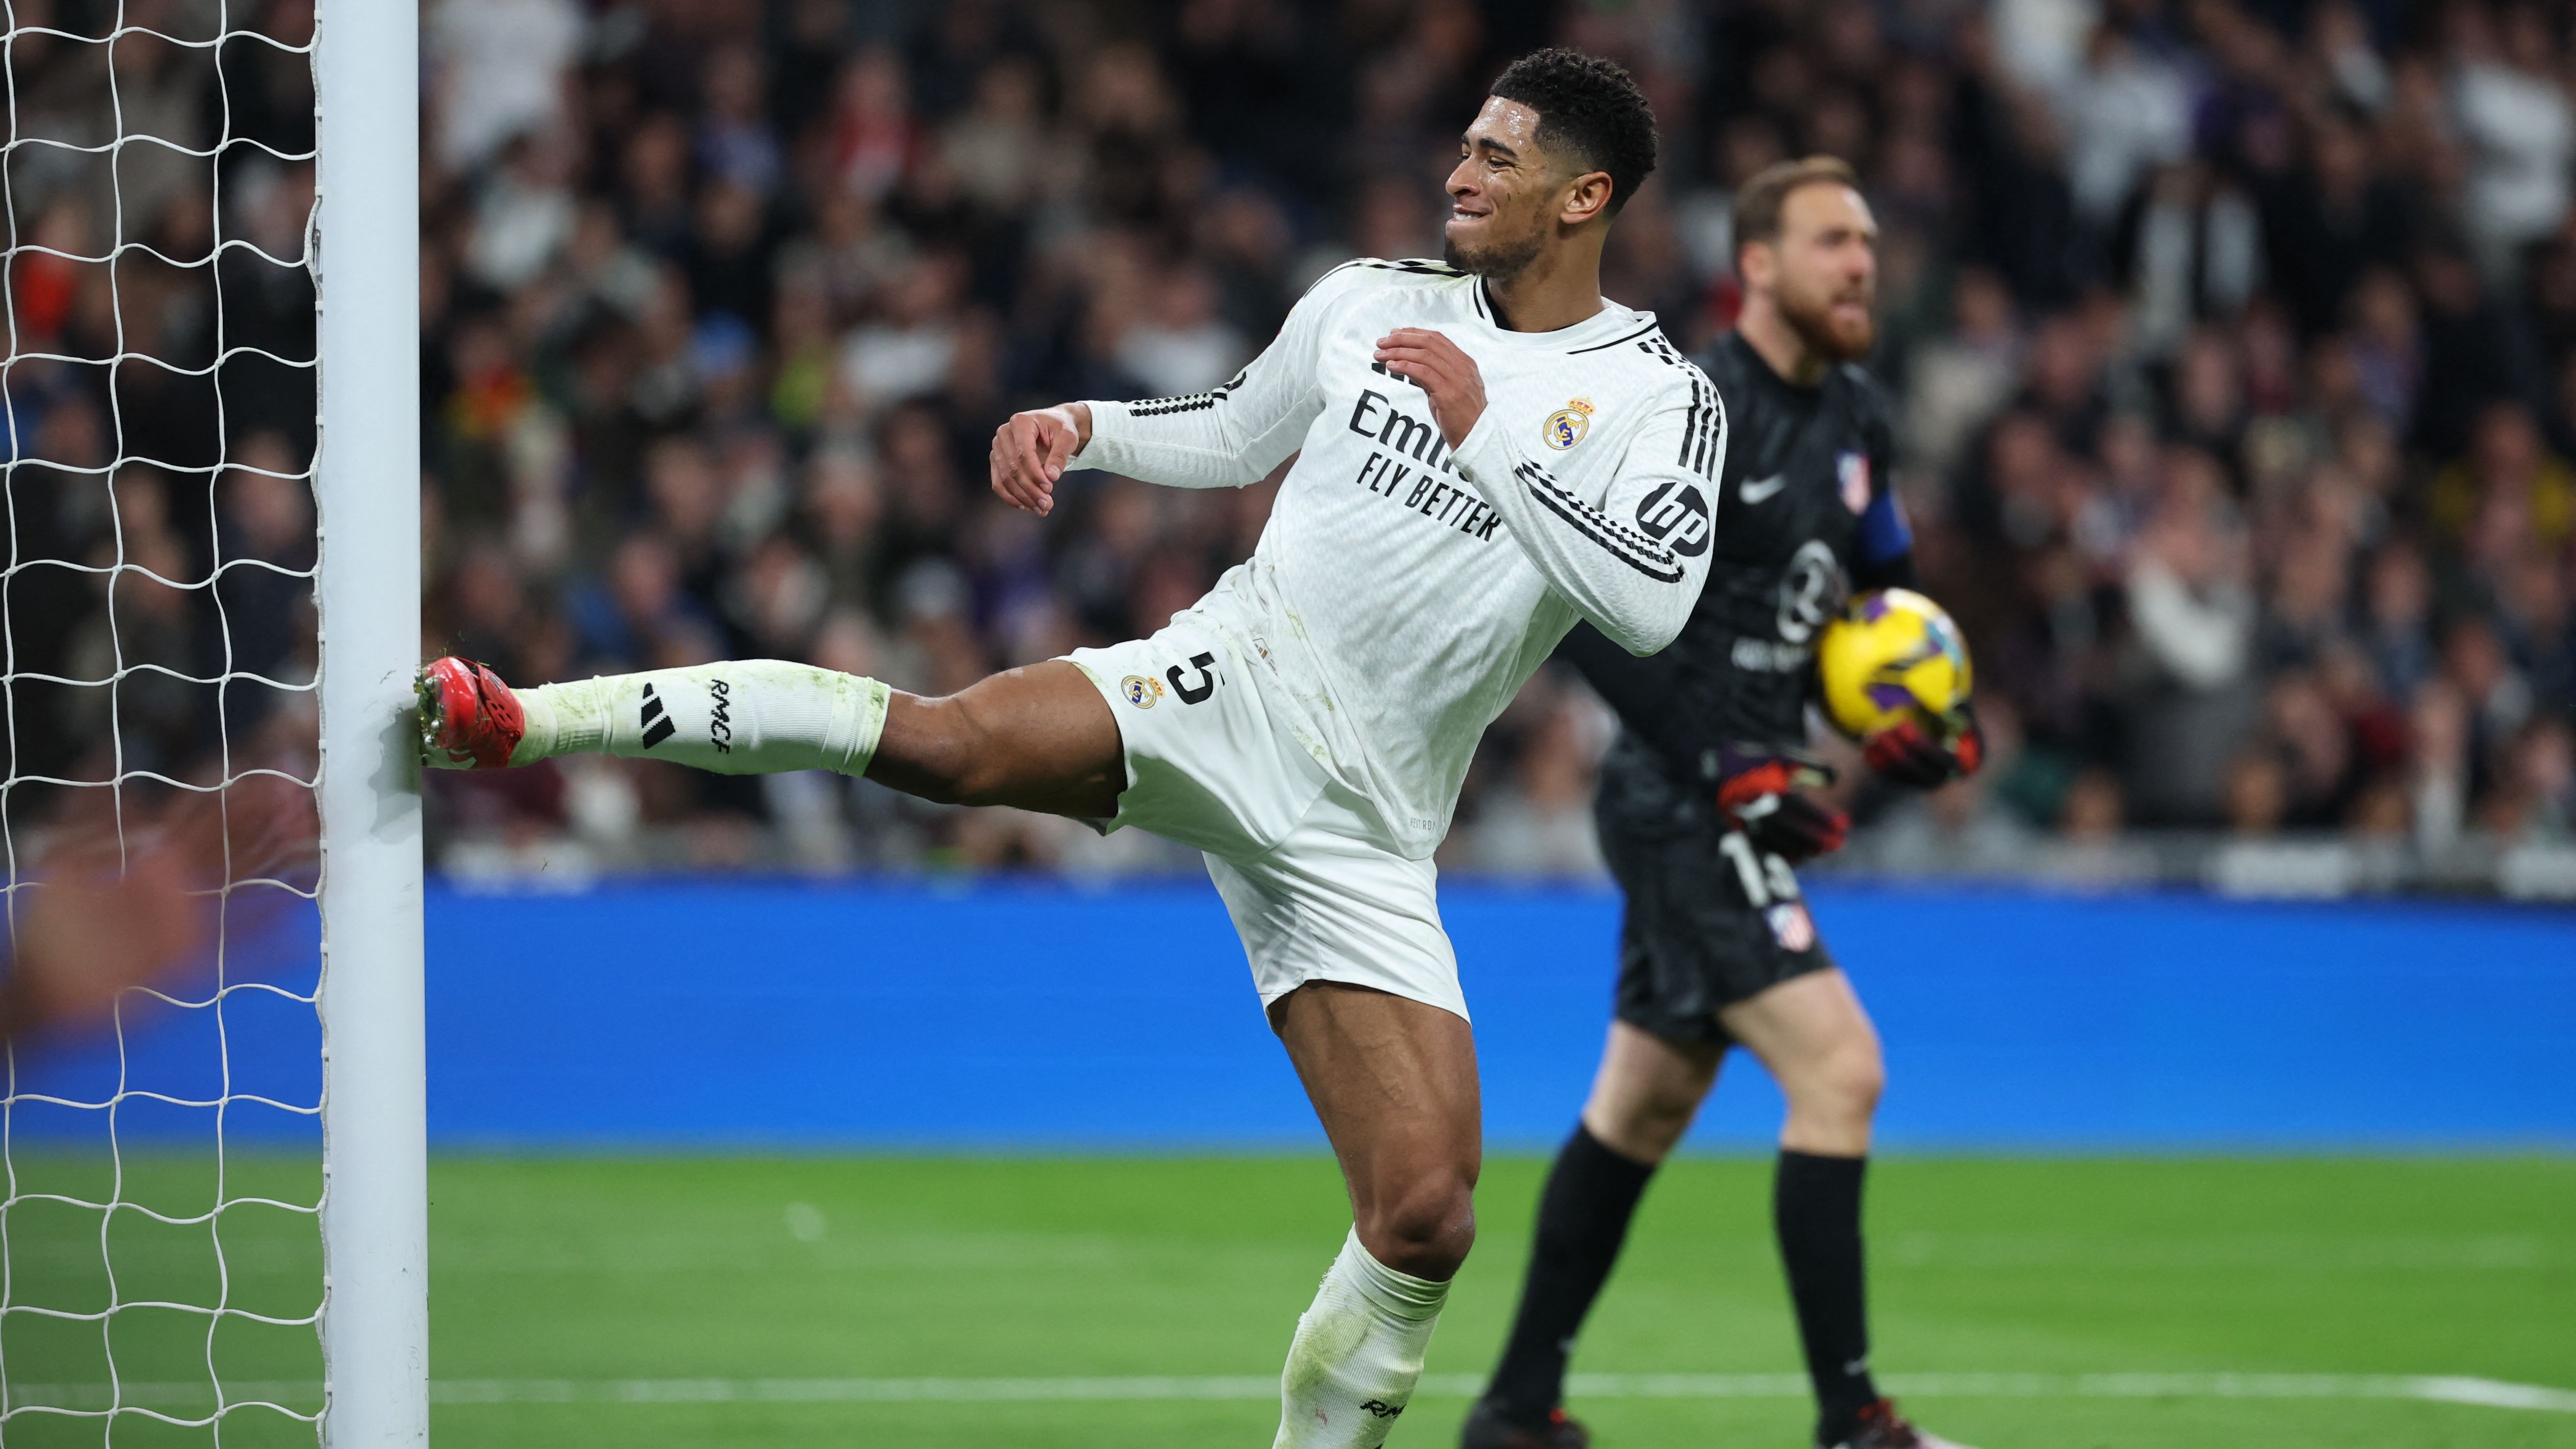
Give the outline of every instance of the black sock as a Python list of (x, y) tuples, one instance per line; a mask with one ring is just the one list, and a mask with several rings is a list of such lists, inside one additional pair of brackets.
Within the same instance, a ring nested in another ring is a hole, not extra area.
[(1775, 1224), (1806, 1359), (1819, 1404), (1819, 1444), (1838, 1444), (1856, 1428), (1858, 1411), (1879, 1397), (1869, 1373), (1861, 1203), (1866, 1158), (1820, 1156), (1784, 1149), (1779, 1156), (1775, 1185)]
[(1512, 1333), (1487, 1393), (1514, 1421), (1533, 1424), (1561, 1403), (1565, 1371), (1575, 1335), (1613, 1265), (1641, 1195), (1656, 1168), (1619, 1155), (1579, 1125), (1557, 1157), (1542, 1195), (1532, 1255)]

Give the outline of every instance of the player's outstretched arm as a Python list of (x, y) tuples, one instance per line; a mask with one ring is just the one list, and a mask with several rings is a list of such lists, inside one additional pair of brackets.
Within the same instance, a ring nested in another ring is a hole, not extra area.
[(1136, 402), (1090, 401), (1014, 415), (997, 433), (992, 454), (992, 487), (1011, 506), (1042, 514), (1049, 511), (1056, 482), (1070, 468), (1094, 468), (1169, 487), (1243, 487), (1266, 476), (1297, 449), (1322, 404), (1314, 376), (1324, 311), (1354, 283), (1338, 272), (1321, 281), (1297, 305), (1272, 343), (1236, 377), (1205, 393)]
[(1377, 358), (1423, 387), (1463, 476), (1501, 517), (1509, 535), (1552, 586), (1603, 634), (1634, 654), (1653, 654), (1679, 635), (1705, 580), (1715, 478), (1724, 456), (1724, 419), (1712, 393), (1667, 405), (1634, 436), (1625, 457), (1568, 455), (1565, 479), (1521, 452), (1486, 405), (1483, 384), (1474, 360), (1441, 333), (1424, 329), (1397, 329), (1380, 342)]

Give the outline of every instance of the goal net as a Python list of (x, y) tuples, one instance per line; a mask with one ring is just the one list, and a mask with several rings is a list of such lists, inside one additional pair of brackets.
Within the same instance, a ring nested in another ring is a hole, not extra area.
[(7, 111), (0, 194), (8, 228), (1, 287), (0, 524), (9, 549), (0, 569), (0, 862), (6, 865), (8, 947), (0, 1014), (0, 1444), (426, 1442), (424, 1169), (421, 1146), (417, 789), (402, 712), (418, 633), (413, 8), (393, 1), (276, 0), (0, 0)]

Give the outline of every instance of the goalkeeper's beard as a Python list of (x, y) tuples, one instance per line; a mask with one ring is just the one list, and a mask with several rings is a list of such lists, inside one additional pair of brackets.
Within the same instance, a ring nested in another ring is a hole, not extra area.
[[(1772, 303), (1778, 315), (1810, 352), (1832, 364), (1867, 360), (1875, 347), (1875, 320), (1867, 305), (1874, 299), (1864, 294), (1856, 298), (1850, 295), (1811, 300), (1783, 287), (1773, 292)], [(1837, 322), (1834, 307), (1855, 300), (1863, 302), (1862, 320), (1856, 325), (1846, 326)]]

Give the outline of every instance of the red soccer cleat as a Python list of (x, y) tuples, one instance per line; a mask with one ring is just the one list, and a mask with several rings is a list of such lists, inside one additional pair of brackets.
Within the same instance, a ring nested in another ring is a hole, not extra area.
[(1860, 1410), (1858, 1427), (1852, 1435), (1830, 1449), (1965, 1449), (1969, 1447), (1919, 1430), (1897, 1413), (1891, 1399), (1881, 1398)]
[(1587, 1449), (1591, 1442), (1583, 1425), (1566, 1414), (1561, 1407), (1551, 1410), (1545, 1420), (1534, 1424), (1517, 1424), (1506, 1417), (1499, 1402), (1487, 1398), (1476, 1403), (1462, 1427), (1461, 1449)]
[(525, 711), (508, 686), (487, 666), (451, 656), (435, 660), (420, 671), (417, 686), (424, 757), (433, 768), (505, 768), (525, 733)]

